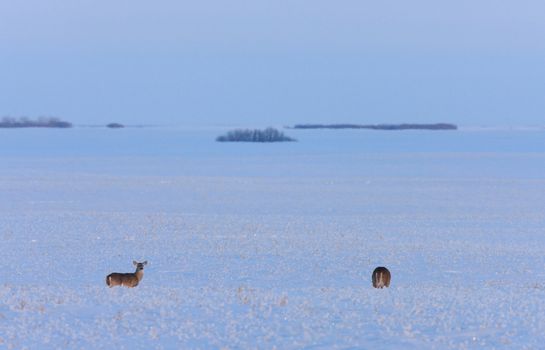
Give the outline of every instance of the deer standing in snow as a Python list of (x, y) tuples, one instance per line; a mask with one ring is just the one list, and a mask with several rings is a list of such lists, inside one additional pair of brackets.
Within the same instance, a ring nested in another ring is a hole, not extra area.
[(388, 269), (384, 267), (377, 267), (373, 272), (372, 277), (372, 281), (373, 287), (378, 288), (389, 287), (391, 278), (391, 275)]
[(145, 265), (147, 265), (147, 261), (141, 262), (132, 261), (136, 267), (136, 271), (133, 273), (113, 273), (109, 274), (106, 278), (106, 284), (110, 287), (117, 286), (136, 287), (143, 278), (143, 270)]

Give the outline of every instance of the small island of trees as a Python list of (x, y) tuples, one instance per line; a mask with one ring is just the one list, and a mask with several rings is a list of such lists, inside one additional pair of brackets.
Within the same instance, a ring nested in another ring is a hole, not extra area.
[(106, 125), (109, 128), (122, 128), (126, 127), (122, 124), (118, 123), (113, 122), (115, 123), (110, 123)]
[(297, 141), (290, 137), (286, 136), (281, 132), (276, 129), (270, 127), (263, 130), (255, 129), (238, 129), (230, 131), (225, 135), (217, 137), (215, 141), (222, 142), (286, 142)]
[(3, 117), (0, 121), (0, 128), (26, 128), (31, 127), (54, 128), (71, 128), (72, 124), (68, 122), (60, 120), (59, 118), (51, 117), (41, 117), (37, 119), (33, 120), (26, 117), (15, 118), (11, 117)]

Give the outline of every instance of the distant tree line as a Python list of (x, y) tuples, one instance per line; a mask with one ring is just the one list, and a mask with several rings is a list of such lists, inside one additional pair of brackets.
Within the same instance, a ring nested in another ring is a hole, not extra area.
[(14, 128), (37, 127), (62, 128), (68, 128), (72, 127), (72, 124), (68, 122), (60, 120), (59, 118), (49, 117), (41, 117), (37, 119), (33, 120), (26, 117), (15, 118), (11, 117), (3, 117), (0, 121), (0, 128)]
[(295, 129), (361, 129), (384, 130), (457, 130), (457, 125), (445, 123), (437, 123), (435, 124), (380, 124), (370, 125), (348, 124), (299, 124), (292, 127)]
[(106, 127), (111, 128), (122, 128), (126, 127), (122, 124), (118, 123), (113, 122), (115, 123), (110, 123), (106, 125)]
[(296, 140), (285, 135), (281, 132), (276, 129), (272, 128), (267, 128), (263, 130), (255, 129), (238, 129), (230, 131), (225, 135), (217, 137), (215, 141), (222, 142), (277, 142), (296, 141)]

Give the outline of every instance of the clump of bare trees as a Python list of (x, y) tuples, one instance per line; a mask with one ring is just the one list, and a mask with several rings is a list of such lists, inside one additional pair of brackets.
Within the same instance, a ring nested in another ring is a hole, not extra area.
[(285, 135), (281, 132), (276, 129), (270, 127), (263, 130), (255, 129), (238, 129), (230, 131), (225, 135), (217, 137), (215, 141), (222, 142), (275, 142), (296, 141), (296, 140)]
[(36, 127), (63, 128), (68, 128), (72, 127), (72, 124), (68, 122), (60, 120), (59, 118), (51, 117), (40, 117), (37, 119), (32, 119), (25, 117), (13, 118), (15, 117), (3, 117), (0, 121), (0, 128), (13, 128)]

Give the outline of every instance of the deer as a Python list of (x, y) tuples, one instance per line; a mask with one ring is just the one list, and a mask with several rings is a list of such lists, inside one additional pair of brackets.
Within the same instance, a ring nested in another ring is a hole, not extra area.
[(389, 287), (391, 278), (391, 275), (389, 271), (386, 267), (378, 267), (373, 271), (372, 276), (372, 281), (373, 287), (378, 288)]
[(145, 265), (147, 265), (147, 261), (141, 262), (133, 261), (133, 263), (136, 267), (136, 271), (133, 273), (116, 273), (116, 272), (109, 274), (106, 278), (106, 283), (110, 288), (116, 286), (123, 286), (131, 288), (137, 286), (143, 277), (143, 270)]

